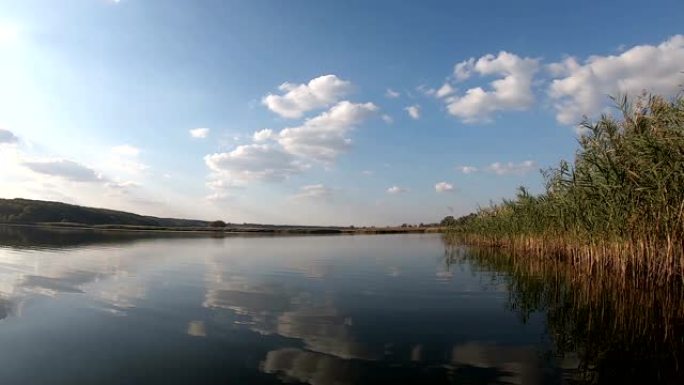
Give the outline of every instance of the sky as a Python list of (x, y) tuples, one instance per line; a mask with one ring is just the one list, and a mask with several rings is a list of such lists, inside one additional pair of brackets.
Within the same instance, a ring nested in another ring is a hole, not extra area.
[(609, 96), (638, 95), (645, 91), (671, 96), (681, 92), (684, 81), (684, 4), (681, 0), (631, 1), (507, 1), (271, 0), (0, 0), (0, 197), (41, 199), (131, 211), (143, 214), (256, 223), (338, 225), (395, 225), (403, 223), (435, 222), (447, 215), (461, 216), (511, 195), (522, 185), (537, 193), (543, 191), (542, 170), (574, 158), (583, 115), (591, 119), (612, 111)]

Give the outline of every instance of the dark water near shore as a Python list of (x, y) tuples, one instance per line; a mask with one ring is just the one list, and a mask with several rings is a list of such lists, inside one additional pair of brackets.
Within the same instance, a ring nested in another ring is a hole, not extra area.
[(681, 383), (683, 376), (681, 297), (678, 291), (635, 293), (613, 286), (607, 277), (587, 287), (552, 269), (521, 266), (502, 255), (486, 255), (447, 243), (437, 234), (376, 235), (368, 236), (213, 237), (62, 231), (0, 227), (0, 384), (257, 384), (306, 383), (316, 385), (343, 384), (551, 384), (592, 382), (608, 383)]

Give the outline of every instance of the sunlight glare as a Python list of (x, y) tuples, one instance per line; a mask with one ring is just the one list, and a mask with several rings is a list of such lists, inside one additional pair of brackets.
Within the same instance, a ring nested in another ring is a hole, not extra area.
[(17, 25), (10, 23), (4, 22), (0, 22), (0, 44), (4, 44), (16, 42), (19, 36), (19, 29)]

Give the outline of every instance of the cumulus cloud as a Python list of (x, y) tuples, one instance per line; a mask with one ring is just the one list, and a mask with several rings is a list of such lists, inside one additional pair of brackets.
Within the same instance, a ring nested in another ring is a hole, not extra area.
[(435, 96), (438, 98), (443, 98), (452, 94), (456, 91), (449, 83), (444, 83), (440, 88), (435, 91)]
[(491, 120), (493, 114), (499, 111), (514, 110), (525, 110), (534, 103), (534, 95), (531, 87), (534, 74), (538, 71), (539, 63), (538, 59), (523, 58), (511, 53), (502, 51), (496, 56), (489, 54), (477, 59), (471, 58), (456, 65), (454, 71), (454, 75), (457, 80), (464, 80), (470, 78), (474, 72), (481, 76), (501, 76), (501, 78), (491, 81), (488, 91), (481, 87), (470, 88), (462, 95), (453, 95), (446, 98), (447, 109), (450, 114), (459, 118), (464, 122), (468, 123), (483, 122)]
[(231, 152), (217, 153), (204, 156), (205, 163), (216, 175), (219, 180), (235, 181), (268, 180), (282, 180), (292, 175), (302, 172), (307, 167), (297, 157), (274, 145), (264, 144), (240, 145)]
[(13, 144), (17, 142), (18, 142), (18, 137), (14, 135), (14, 133), (8, 130), (0, 128), (0, 145), (5, 144)]
[(396, 186), (396, 185), (388, 188), (386, 191), (389, 194), (399, 194), (407, 192), (407, 189), (402, 187)]
[(396, 98), (400, 97), (400, 93), (391, 89), (387, 89), (385, 95), (388, 98)]
[(333, 191), (332, 189), (322, 184), (315, 184), (309, 185), (302, 186), (297, 194), (293, 196), (294, 199), (301, 200), (325, 200), (331, 198)]
[(478, 170), (478, 168), (473, 166), (460, 166), (456, 168), (462, 173), (468, 175), (466, 174), (471, 174), (477, 172)]
[(264, 142), (269, 140), (276, 139), (277, 137), (276, 133), (271, 129), (264, 129), (254, 132), (253, 137), (254, 142)]
[(446, 82), (438, 89), (432, 88), (428, 88), (423, 85), (417, 87), (417, 90), (427, 96), (434, 97), (441, 99), (453, 94), (456, 90), (450, 83)]
[(389, 115), (385, 114), (384, 113), (381, 117), (384, 122), (388, 124), (392, 124), (394, 122), (393, 118)]
[(549, 94), (553, 101), (556, 112), (556, 119), (563, 124), (577, 124), (583, 115), (590, 116), (598, 114), (606, 106), (607, 96), (636, 95), (644, 91), (665, 95), (673, 95), (680, 91), (684, 80), (684, 35), (676, 35), (658, 45), (639, 45), (625, 51), (619, 55), (601, 56), (591, 56), (582, 63), (575, 58), (568, 58), (561, 62), (549, 64), (548, 70), (559, 78), (552, 81), (549, 87)]
[(413, 105), (405, 108), (405, 109), (411, 118), (415, 120), (419, 119), (421, 114), (420, 107), (419, 105)]
[(303, 125), (296, 127), (283, 129), (279, 134), (278, 141), (285, 151), (290, 154), (313, 159), (319, 161), (326, 162), (334, 160), (338, 155), (348, 149), (351, 144), (351, 139), (347, 138), (348, 132), (378, 110), (377, 106), (372, 103), (357, 104), (346, 101), (342, 101), (334, 106), (329, 110), (313, 118), (306, 120)]
[[(306, 119), (298, 125), (285, 128), (279, 131), (264, 129), (254, 132), (252, 136), (252, 144), (242, 145), (229, 152), (216, 153), (205, 156), (204, 161), (211, 171), (208, 187), (218, 194), (237, 185), (243, 186), (252, 181), (281, 181), (292, 175), (300, 173), (309, 168), (312, 161), (327, 165), (351, 147), (350, 132), (367, 119), (376, 114), (379, 109), (374, 103), (355, 103), (345, 100), (337, 100), (351, 90), (351, 84), (333, 75), (326, 75), (312, 80), (306, 84), (295, 85), (287, 83), (281, 86), (282, 95), (269, 95), (262, 100), (266, 106), (282, 116), (292, 118), (301, 117), (304, 112), (324, 107), (329, 108), (315, 116)], [(304, 186), (300, 195), (312, 196), (324, 194), (324, 189), (317, 185)]]
[(440, 182), (436, 184), (435, 185), (435, 191), (439, 193), (449, 192), (454, 191), (454, 187), (452, 184), (445, 182)]
[(458, 63), (454, 66), (454, 75), (457, 81), (462, 81), (467, 80), (471, 75), (473, 68), (475, 64), (475, 58), (471, 58), (462, 62)]
[(65, 159), (49, 159), (45, 160), (37, 160), (25, 161), (21, 164), (34, 172), (50, 176), (59, 177), (66, 180), (76, 182), (99, 182), (103, 180), (103, 177), (90, 168), (87, 167), (73, 161)]
[(195, 129), (190, 129), (189, 132), (192, 138), (203, 139), (203, 138), (207, 138), (210, 132), (210, 128), (193, 128)]
[[(209, 199), (221, 199), (226, 196), (228, 189), (247, 185), (250, 181), (281, 181), (291, 176), (302, 172), (309, 168), (312, 161), (328, 164), (351, 146), (351, 140), (347, 135), (358, 125), (377, 112), (378, 107), (372, 103), (352, 103), (348, 101), (341, 101), (319, 115), (304, 121), (301, 125), (284, 129), (279, 132), (269, 129), (259, 130), (252, 135), (253, 143), (239, 146), (232, 151), (212, 154), (205, 156), (205, 163), (211, 171), (210, 180), (207, 185), (214, 193)], [(320, 185), (305, 186), (299, 195), (308, 197), (323, 196), (326, 191)]]
[(487, 167), (487, 171), (493, 172), (498, 175), (509, 175), (513, 174), (518, 175), (523, 175), (529, 172), (534, 170), (536, 167), (536, 163), (531, 160), (527, 160), (519, 163), (511, 162), (504, 163), (500, 162), (493, 163)]
[(318, 77), (309, 81), (307, 84), (303, 84), (283, 83), (278, 89), (284, 93), (280, 95), (274, 94), (269, 94), (262, 99), (262, 103), (270, 110), (279, 115), (286, 118), (301, 118), (305, 112), (330, 106), (340, 100), (353, 90), (350, 82), (341, 79), (336, 76), (331, 74)]

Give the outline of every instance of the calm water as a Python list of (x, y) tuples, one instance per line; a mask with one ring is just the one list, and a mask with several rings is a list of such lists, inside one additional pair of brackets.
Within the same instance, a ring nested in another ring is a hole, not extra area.
[[(546, 285), (529, 299), (516, 273), (494, 264), (487, 265), (458, 247), (445, 254), (445, 244), (440, 235), (410, 235), (213, 238), (65, 232), (0, 227), (0, 384), (262, 384), (301, 383), (316, 384), (556, 384), (577, 377), (578, 370), (604, 365), (585, 361), (584, 353), (560, 348), (559, 330), (553, 323), (553, 303), (539, 298)], [(668, 358), (680, 352), (663, 352)], [(541, 282), (532, 275), (531, 282)]]

